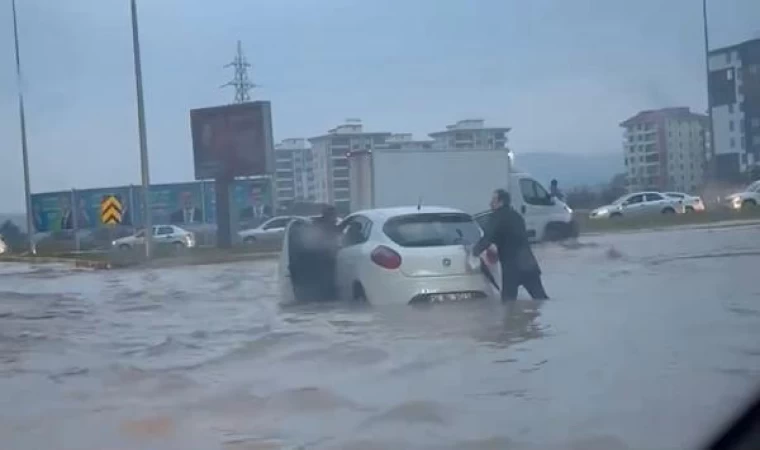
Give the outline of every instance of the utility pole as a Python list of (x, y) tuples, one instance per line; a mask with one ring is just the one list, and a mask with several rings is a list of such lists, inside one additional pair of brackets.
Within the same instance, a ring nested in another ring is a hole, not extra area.
[(138, 123), (141, 169), (143, 209), (143, 220), (145, 239), (145, 257), (149, 260), (152, 255), (153, 239), (150, 195), (149, 190), (150, 185), (149, 168), (143, 93), (138, 25), (136, 0), (131, 0), (131, 11), (133, 42), (134, 65), (136, 84)]
[[(708, 165), (709, 178), (715, 180), (717, 174), (715, 157), (716, 153), (712, 106), (709, 82), (710, 78), (709, 57), (709, 44), (708, 23), (707, 0), (702, 0), (703, 18), (704, 55), (705, 63), (705, 78), (707, 97), (708, 118), (709, 142), (710, 147), (709, 152), (710, 161)], [(707, 139), (705, 139), (705, 145), (708, 145)]]
[(231, 86), (235, 88), (235, 103), (244, 103), (250, 101), (250, 91), (254, 88), (259, 86), (250, 81), (248, 74), (248, 69), (251, 65), (244, 56), (242, 48), (242, 43), (238, 39), (237, 44), (237, 52), (234, 60), (224, 66), (225, 68), (234, 67), (234, 75), (233, 80), (221, 86), (222, 88)]
[(29, 250), (32, 254), (36, 254), (36, 246), (34, 240), (34, 234), (35, 232), (31, 200), (29, 163), (28, 158), (28, 150), (26, 128), (25, 111), (23, 97), (23, 93), (18, 31), (16, 1), (12, 0), (12, 9), (14, 33), (15, 55), (18, 90), (18, 97), (20, 121), (24, 183), (25, 192), (26, 220), (27, 233)]

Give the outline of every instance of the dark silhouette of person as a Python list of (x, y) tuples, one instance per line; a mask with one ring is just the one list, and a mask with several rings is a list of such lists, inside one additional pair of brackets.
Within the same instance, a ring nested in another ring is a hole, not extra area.
[(336, 265), (337, 253), (339, 249), (340, 238), (342, 233), (340, 228), (337, 223), (337, 212), (335, 206), (328, 205), (323, 208), (321, 216), (313, 219), (312, 223), (316, 230), (319, 240), (315, 243), (319, 244), (316, 249), (315, 273), (321, 281), (321, 293), (320, 297), (323, 299), (334, 299), (336, 295)]
[(559, 200), (564, 201), (564, 196), (562, 192), (559, 188), (558, 186), (558, 182), (556, 179), (552, 179), (550, 183), (550, 193), (551, 197), (553, 197)]
[(203, 220), (201, 209), (196, 207), (193, 197), (191, 192), (186, 192), (181, 193), (181, 203), (179, 209), (171, 213), (170, 218), (170, 223), (175, 225), (180, 224), (184, 224), (201, 223)]
[(501, 266), (502, 276), (501, 297), (503, 301), (515, 300), (520, 286), (524, 286), (533, 299), (548, 299), (542, 283), (540, 267), (531, 249), (524, 219), (521, 215), (511, 207), (511, 197), (504, 189), (499, 189), (494, 192), (491, 202), (492, 213), (484, 231), (484, 235), (473, 247), (472, 251), (473, 255), (478, 256), (492, 244), (496, 246)]

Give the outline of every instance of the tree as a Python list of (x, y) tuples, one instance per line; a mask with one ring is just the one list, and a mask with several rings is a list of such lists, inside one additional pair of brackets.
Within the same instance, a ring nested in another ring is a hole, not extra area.
[(26, 245), (26, 234), (21, 231), (21, 229), (13, 222), (7, 219), (0, 227), (0, 235), (9, 247), (13, 250), (18, 250), (24, 248)]

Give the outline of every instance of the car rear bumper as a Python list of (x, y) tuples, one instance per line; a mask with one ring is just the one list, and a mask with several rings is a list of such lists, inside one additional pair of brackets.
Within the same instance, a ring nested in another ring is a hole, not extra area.
[(424, 277), (407, 277), (397, 273), (392, 278), (386, 277), (363, 281), (363, 286), (368, 299), (373, 304), (408, 304), (414, 300), (420, 300), (427, 295), (435, 294), (471, 293), (473, 297), (496, 296), (497, 292), (485, 276), (480, 273), (475, 273), (468, 275)]

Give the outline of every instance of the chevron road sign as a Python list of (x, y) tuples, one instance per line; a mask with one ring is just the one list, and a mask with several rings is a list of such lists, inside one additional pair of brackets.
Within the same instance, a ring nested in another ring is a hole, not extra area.
[(101, 223), (108, 225), (116, 225), (121, 224), (123, 207), (120, 201), (116, 196), (110, 195), (106, 195), (101, 202)]

